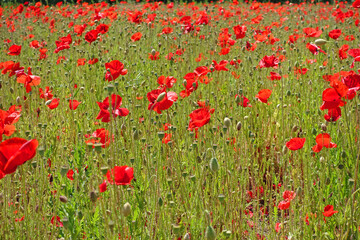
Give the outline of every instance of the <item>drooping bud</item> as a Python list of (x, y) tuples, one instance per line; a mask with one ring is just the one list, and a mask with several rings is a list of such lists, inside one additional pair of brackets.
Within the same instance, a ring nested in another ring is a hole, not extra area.
[(205, 239), (208, 240), (215, 240), (216, 238), (216, 233), (213, 227), (209, 225), (208, 225), (205, 232)]
[(219, 167), (219, 166), (218, 162), (216, 158), (212, 158), (210, 161), (209, 165), (211, 170), (211, 171), (216, 172), (218, 171)]

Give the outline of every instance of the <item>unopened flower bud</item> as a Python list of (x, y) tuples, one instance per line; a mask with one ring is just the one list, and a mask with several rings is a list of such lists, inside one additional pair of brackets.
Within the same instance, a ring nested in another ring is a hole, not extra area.
[(126, 203), (125, 203), (123, 207), (122, 212), (125, 217), (128, 217), (131, 213), (131, 206), (128, 202)]
[(224, 125), (228, 128), (229, 128), (231, 124), (231, 120), (229, 118), (225, 117), (224, 121)]
[(158, 102), (162, 101), (165, 97), (166, 96), (166, 92), (162, 92), (162, 93), (158, 95), (156, 102)]
[(213, 227), (209, 225), (208, 225), (205, 232), (205, 239), (208, 240), (215, 240), (216, 238), (216, 233)]

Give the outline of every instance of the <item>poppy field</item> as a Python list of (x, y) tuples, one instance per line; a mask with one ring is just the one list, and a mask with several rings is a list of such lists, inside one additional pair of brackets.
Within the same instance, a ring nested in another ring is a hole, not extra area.
[(79, 0), (75, 4), (61, 3), (49, 5), (39, 3), (5, 4), (0, 7), (0, 205), (0, 239), (300, 239), (360, 239), (360, 190), (359, 175), (360, 153), (360, 29), (359, 0), (352, 3), (262, 3), (232, 0), (207, 3), (115, 2), (86, 3)]

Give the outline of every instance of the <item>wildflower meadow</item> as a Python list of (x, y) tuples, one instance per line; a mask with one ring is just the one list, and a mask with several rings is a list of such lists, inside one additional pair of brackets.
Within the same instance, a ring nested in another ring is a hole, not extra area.
[(351, 3), (339, 2), (264, 3), (243, 1), (180, 2), (130, 1), (87, 2), (79, 0), (72, 2), (1, 2), (0, 10), (0, 239), (172, 239), (176, 240), (255, 239), (317, 239), (360, 239), (360, 190), (359, 175), (360, 153), (360, 0)]

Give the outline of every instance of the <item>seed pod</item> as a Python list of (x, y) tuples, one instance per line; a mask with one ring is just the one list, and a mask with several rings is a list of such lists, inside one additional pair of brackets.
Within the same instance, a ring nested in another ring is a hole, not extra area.
[(131, 206), (128, 202), (126, 203), (125, 203), (123, 207), (122, 212), (125, 217), (128, 217), (131, 213)]
[(324, 124), (321, 124), (321, 127), (322, 131), (326, 132), (327, 131), (327, 127), (326, 124), (322, 123)]

